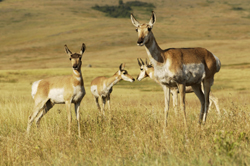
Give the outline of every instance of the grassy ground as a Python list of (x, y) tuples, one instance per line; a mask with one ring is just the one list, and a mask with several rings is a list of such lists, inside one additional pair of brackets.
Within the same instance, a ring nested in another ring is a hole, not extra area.
[[(96, 4), (103, 5), (107, 4), (112, 5), (119, 2), (114, 0), (104, 1), (93, 0), (89, 1), (63, 0), (57, 1), (5, 0), (0, 3), (0, 46), (0, 116), (0, 165), (250, 165), (249, 137), (250, 113), (249, 107), (250, 93), (249, 83), (250, 71), (249, 53), (250, 35), (249, 25), (250, 15), (250, 4), (245, 1), (203, 1), (199, 0), (189, 1), (178, 0), (174, 1), (150, 0), (156, 7), (157, 20), (153, 30), (157, 40), (162, 48), (179, 47), (205, 47), (221, 59), (222, 67), (220, 72), (216, 74), (214, 84), (212, 88), (213, 94), (218, 97), (222, 115), (218, 116), (213, 105), (210, 111), (206, 125), (199, 127), (198, 122), (200, 104), (195, 94), (187, 94), (186, 104), (188, 131), (183, 129), (183, 117), (181, 112), (176, 116), (170, 106), (169, 124), (166, 134), (163, 134), (163, 110), (164, 106), (163, 93), (160, 87), (149, 78), (139, 82), (130, 83), (122, 81), (115, 86), (111, 98), (111, 111), (107, 111), (105, 118), (100, 115), (95, 105), (90, 90), (90, 82), (97, 76), (110, 76), (117, 71), (120, 63), (125, 62), (129, 74), (136, 77), (140, 71), (136, 61), (138, 57), (145, 59), (147, 56), (144, 48), (136, 46), (137, 35), (129, 18), (122, 19), (106, 18), (103, 13), (90, 9)], [(73, 52), (79, 52), (82, 42), (86, 43), (87, 49), (83, 57), (83, 66), (82, 70), (87, 93), (81, 104), (81, 138), (77, 137), (77, 124), (73, 112), (72, 136), (67, 135), (67, 117), (64, 105), (56, 105), (51, 110), (41, 121), (41, 126), (38, 130), (33, 124), (30, 137), (26, 137), (26, 131), (28, 116), (32, 112), (33, 102), (31, 95), (31, 83), (39, 79), (59, 75), (71, 74), (70, 64), (62, 46), (66, 43)], [(133, 12), (140, 22), (149, 22), (150, 12), (135, 8)], [(87, 64), (91, 64), (93, 68), (87, 68)]]

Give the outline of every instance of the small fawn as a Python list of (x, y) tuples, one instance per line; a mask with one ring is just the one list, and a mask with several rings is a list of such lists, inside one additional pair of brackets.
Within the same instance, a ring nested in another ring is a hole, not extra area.
[[(97, 106), (100, 111), (101, 109), (102, 114), (105, 115), (104, 108), (107, 100), (109, 111), (110, 109), (110, 95), (112, 91), (112, 87), (117, 83), (122, 80), (128, 81), (130, 82), (134, 82), (135, 80), (132, 76), (131, 77), (125, 69), (124, 71), (125, 65), (126, 64), (122, 64), (119, 66), (119, 70), (112, 76), (108, 78), (103, 76), (96, 77), (91, 83), (91, 91), (93, 95)], [(99, 104), (98, 99), (100, 97), (101, 97), (103, 102), (103, 107), (101, 108)]]

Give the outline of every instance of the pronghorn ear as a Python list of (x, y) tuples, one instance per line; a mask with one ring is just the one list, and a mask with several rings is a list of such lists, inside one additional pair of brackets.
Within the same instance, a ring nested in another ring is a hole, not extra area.
[(119, 68), (121, 72), (121, 70), (124, 70), (125, 66), (125, 65), (126, 64), (122, 63)]
[(66, 44), (65, 46), (65, 50), (69, 57), (70, 59), (72, 54), (72, 53), (68, 48)]
[(154, 24), (156, 21), (156, 15), (153, 10), (152, 13), (149, 23), (151, 29), (150, 30), (152, 29)]
[(142, 59), (140, 58), (142, 65), (144, 65), (144, 63)]
[(131, 14), (131, 19), (132, 23), (136, 28), (139, 27), (140, 23), (136, 20), (132, 13)]
[(137, 58), (138, 64), (141, 68), (142, 65), (139, 60), (139, 58)]
[(86, 45), (83, 43), (81, 48), (80, 55), (82, 56), (86, 49)]

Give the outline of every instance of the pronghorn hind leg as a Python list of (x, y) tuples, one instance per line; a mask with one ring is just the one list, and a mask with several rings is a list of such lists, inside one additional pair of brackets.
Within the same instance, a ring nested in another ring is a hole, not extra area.
[[(218, 101), (218, 98), (216, 97), (210, 92), (210, 94), (209, 98), (212, 102), (209, 104), (211, 105), (212, 103), (213, 102), (215, 106), (218, 114), (220, 117), (221, 114)], [(209, 107), (210, 107), (210, 106), (209, 106)]]
[(30, 128), (34, 120), (40, 112), (41, 111), (44, 109), (44, 106), (47, 101), (47, 100), (44, 102), (42, 101), (35, 105), (33, 111), (30, 115), (28, 119), (27, 132), (28, 134), (30, 130)]
[(206, 121), (207, 116), (209, 107), (209, 99), (211, 84), (211, 80), (209, 79), (204, 79), (203, 83), (204, 89), (205, 103), (205, 109), (203, 117), (203, 123), (207, 122)]
[(98, 98), (100, 97), (94, 97), (96, 104), (99, 110), (100, 111), (101, 111), (101, 107), (100, 107)]
[(110, 92), (107, 96), (107, 101), (109, 112), (111, 110), (110, 101)]
[(185, 91), (186, 85), (184, 84), (178, 84), (178, 88), (180, 93), (180, 106), (183, 113), (184, 123), (186, 130), (187, 128), (187, 122), (186, 118), (185, 103)]
[(200, 83), (192, 86), (194, 92), (200, 101), (201, 105), (200, 115), (199, 122), (201, 124), (204, 113), (205, 107), (205, 100), (204, 95), (201, 89), (201, 85)]
[(102, 96), (102, 102), (103, 102), (102, 106), (101, 110), (102, 108), (102, 113), (105, 117), (105, 106), (107, 98), (107, 97)]
[(75, 104), (75, 112), (77, 121), (78, 129), (78, 136), (81, 137), (80, 132), (80, 114), (79, 110), (80, 106), (80, 102), (76, 103)]
[(50, 100), (48, 100), (45, 105), (43, 111), (40, 111), (40, 112), (35, 119), (35, 121), (38, 128), (40, 125), (40, 121), (43, 116), (53, 107), (53, 102), (52, 104)]

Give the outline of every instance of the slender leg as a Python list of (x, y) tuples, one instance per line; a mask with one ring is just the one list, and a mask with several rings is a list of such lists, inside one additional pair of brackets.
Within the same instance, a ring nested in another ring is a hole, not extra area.
[(205, 100), (204, 95), (201, 89), (201, 84), (195, 84), (197, 85), (193, 85), (192, 87), (194, 91), (194, 92), (199, 99), (201, 104), (201, 108), (200, 113), (199, 123), (201, 124), (204, 113), (205, 107)]
[(216, 97), (210, 92), (210, 94), (209, 98), (212, 102), (211, 103), (213, 102), (215, 105), (217, 112), (219, 116), (221, 115), (219, 106), (218, 102), (218, 98)]
[(30, 129), (31, 126), (35, 118), (36, 118), (40, 111), (42, 111), (43, 108), (44, 110), (44, 105), (46, 101), (44, 102), (40, 101), (42, 102), (40, 102), (37, 104), (35, 104), (33, 111), (29, 117), (28, 122), (27, 129), (27, 133), (29, 133)]
[(178, 95), (177, 88), (174, 88), (170, 89), (172, 94), (173, 102), (173, 106), (175, 113), (176, 117), (178, 113), (178, 107), (177, 109), (178, 101)]
[(109, 93), (107, 97), (108, 109), (111, 110), (110, 101), (110, 95)]
[(80, 114), (79, 110), (80, 106), (79, 108), (80, 104), (80, 102), (79, 102), (75, 104), (75, 112), (77, 121), (78, 129), (78, 133), (79, 137), (81, 137), (80, 132)]
[(68, 114), (68, 132), (69, 136), (71, 133), (70, 129), (71, 130), (70, 126), (71, 127), (72, 118), (71, 111), (71, 107), (70, 109), (71, 105), (71, 101), (66, 101), (65, 103), (67, 112)]
[(94, 97), (95, 99), (96, 104), (99, 110), (100, 111), (101, 111), (101, 107), (100, 107), (98, 98), (100, 97)]
[(165, 116), (164, 117), (165, 125), (167, 128), (167, 119), (169, 107), (169, 102), (170, 92), (170, 88), (166, 86), (163, 86), (164, 95), (165, 101), (165, 106), (164, 110)]
[(204, 82), (203, 87), (204, 85), (204, 89), (205, 103), (205, 109), (203, 119), (203, 123), (205, 124), (208, 112), (209, 106), (209, 102), (210, 88), (211, 88), (210, 84), (210, 80), (209, 79), (205, 79)]
[(102, 100), (103, 104), (102, 109), (102, 113), (105, 117), (105, 107), (106, 101), (106, 97), (102, 96)]
[(180, 94), (180, 106), (183, 113), (184, 120), (184, 124), (187, 130), (186, 112), (185, 111), (185, 88), (186, 88), (185, 84), (179, 84), (178, 87)]
[(40, 125), (40, 121), (43, 116), (53, 107), (53, 103), (50, 102), (52, 101), (48, 100), (45, 105), (43, 111), (40, 111), (40, 113), (38, 115), (35, 119), (35, 121), (38, 128)]

